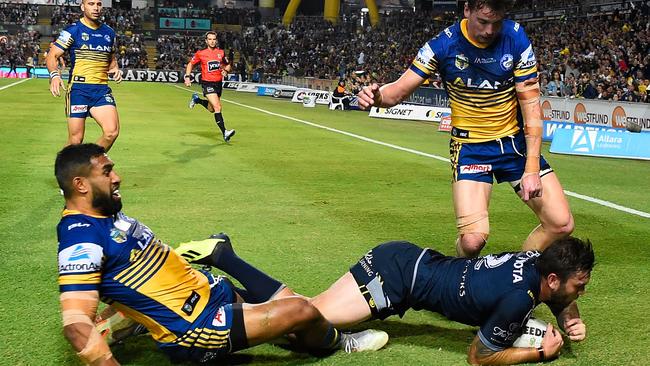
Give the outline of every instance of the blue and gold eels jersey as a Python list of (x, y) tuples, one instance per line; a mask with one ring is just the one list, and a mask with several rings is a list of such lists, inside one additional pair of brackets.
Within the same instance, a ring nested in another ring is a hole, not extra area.
[(69, 79), (72, 83), (89, 84), (108, 84), (108, 79), (107, 72), (114, 53), (115, 45), (115, 33), (113, 29), (107, 25), (103, 24), (96, 28), (91, 25), (86, 23), (83, 18), (78, 21), (70, 25), (61, 31), (54, 45), (65, 51), (69, 51), (71, 62)]
[(452, 135), (453, 139), (463, 142), (482, 142), (516, 134), (523, 124), (515, 89), (515, 82), (522, 82), (537, 77), (537, 64), (531, 44), (522, 27), (517, 23), (510, 20), (504, 20), (502, 30), (492, 44), (486, 47), (469, 39), (467, 28), (467, 20), (465, 19), (447, 28), (421, 48), (409, 69), (426, 79), (436, 73), (440, 74), (449, 97), (452, 113), (452, 126), (456, 127), (457, 133)]
[[(214, 319), (225, 296), (223, 286), (216, 286), (217, 280), (209, 274), (194, 269), (170, 247), (162, 243), (147, 226), (121, 213), (113, 217), (90, 216), (71, 210), (64, 210), (62, 218), (57, 227), (58, 245), (59, 286), (60, 292), (98, 290), (103, 302), (110, 304), (129, 317), (147, 327), (156, 341), (165, 344), (176, 344), (180, 346), (191, 346), (198, 336), (211, 338), (218, 336), (211, 330), (205, 330), (203, 326)], [(212, 333), (204, 336), (205, 331)], [(222, 345), (226, 340), (220, 339)]]

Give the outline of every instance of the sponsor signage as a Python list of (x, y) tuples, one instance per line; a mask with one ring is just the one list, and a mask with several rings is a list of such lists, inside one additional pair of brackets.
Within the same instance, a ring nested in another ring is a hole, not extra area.
[(572, 130), (560, 129), (555, 131), (553, 140), (549, 152), (563, 154), (580, 155), (621, 158), (650, 160), (650, 133), (621, 133), (604, 130), (598, 130), (576, 129)]
[(159, 17), (159, 29), (177, 29), (200, 30), (211, 30), (211, 23), (210, 19), (202, 18), (179, 18)]
[(642, 130), (650, 130), (650, 105), (641, 103), (631, 103), (577, 99), (570, 99), (550, 97), (543, 97), (541, 106), (544, 120), (564, 122), (614, 128), (625, 128), (627, 122), (637, 123), (642, 126)]
[(443, 113), (451, 113), (450, 108), (429, 107), (418, 105), (400, 104), (390, 108), (371, 107), (369, 115), (371, 117), (394, 119), (430, 121), (439, 122), (441, 121)]
[(249, 83), (240, 82), (237, 86), (237, 91), (244, 92), (257, 93), (259, 85), (261, 84), (253, 83)]
[(331, 100), (331, 93), (326, 91), (315, 90), (307, 89), (297, 89), (293, 95), (292, 102), (302, 103), (305, 96), (314, 97), (317, 104), (322, 104), (329, 105)]
[(211, 28), (211, 23), (210, 19), (196, 18), (186, 18), (185, 21), (185, 28), (192, 30), (210, 30)]
[(260, 86), (259, 88), (258, 86), (257, 95), (260, 96), (273, 96), (276, 90), (275, 87), (265, 86)]
[(273, 92), (273, 97), (276, 98), (292, 98), (295, 93), (297, 89), (298, 88), (292, 87), (282, 87), (280, 88), (276, 87), (274, 94)]
[(442, 113), (441, 120), (438, 129), (438, 131), (446, 132), (450, 132), (452, 130), (452, 126), (451, 124), (452, 120), (451, 117), (451, 113)]
[(449, 98), (446, 92), (442, 89), (438, 89), (427, 87), (418, 87), (416, 91), (409, 96), (403, 103), (437, 107), (449, 108), (450, 106)]
[(612, 132), (623, 133), (627, 130), (623, 128), (612, 128), (603, 126), (582, 124), (571, 123), (567, 122), (549, 121), (543, 121), (543, 130), (542, 141), (552, 141), (554, 133), (559, 129), (574, 130), (606, 131)]
[(185, 29), (185, 19), (183, 18), (174, 18), (160, 17), (159, 20), (159, 28), (162, 29)]

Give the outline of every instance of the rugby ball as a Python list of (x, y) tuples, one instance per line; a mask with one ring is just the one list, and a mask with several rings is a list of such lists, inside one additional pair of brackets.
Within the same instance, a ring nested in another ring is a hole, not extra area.
[(542, 320), (531, 317), (522, 328), (522, 332), (521, 336), (516, 339), (513, 344), (513, 347), (519, 347), (523, 348), (530, 347), (536, 348), (541, 346), (547, 327), (548, 323)]

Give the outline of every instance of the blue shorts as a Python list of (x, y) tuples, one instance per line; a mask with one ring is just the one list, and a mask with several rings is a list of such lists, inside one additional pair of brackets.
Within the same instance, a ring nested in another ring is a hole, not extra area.
[(110, 88), (108, 85), (100, 84), (72, 84), (69, 88), (66, 97), (66, 116), (72, 118), (87, 118), (90, 114), (90, 108), (108, 105), (116, 106), (116, 104)]
[(353, 276), (370, 309), (373, 318), (382, 320), (393, 315), (402, 316), (413, 304), (412, 292), (415, 285), (413, 279), (416, 273), (417, 264), (428, 250), (406, 241), (394, 241), (379, 245), (368, 252), (355, 264), (350, 268), (350, 272)]
[(191, 328), (186, 333), (170, 343), (159, 343), (159, 348), (164, 351), (173, 362), (189, 362), (203, 363), (212, 362), (228, 354), (248, 347), (243, 315), (242, 305), (237, 303), (235, 287), (226, 277), (214, 277), (210, 273), (201, 271), (208, 276), (211, 288), (210, 301), (201, 315), (192, 323)]
[[(453, 175), (453, 182), (461, 180), (471, 180), (493, 184), (493, 176), (498, 183), (507, 182), (516, 182), (514, 188), (518, 191), (518, 182), (524, 173), (526, 160), (526, 144), (523, 130), (515, 135), (480, 143), (468, 143), (450, 140), (450, 158)], [(540, 156), (540, 176), (553, 172), (550, 166), (543, 156)]]

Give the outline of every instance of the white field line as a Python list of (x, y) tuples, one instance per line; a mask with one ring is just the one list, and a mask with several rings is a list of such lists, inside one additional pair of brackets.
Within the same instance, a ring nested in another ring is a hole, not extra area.
[(2, 87), (0, 87), (0, 90), (3, 90), (11, 87), (22, 83), (31, 80), (28, 78), (26, 79), (24, 79)]
[[(274, 116), (290, 120), (318, 128), (341, 134), (364, 141), (376, 144), (422, 156), (449, 163), (449, 159), (436, 155), (423, 152), (376, 140), (366, 137), (348, 132), (324, 126), (311, 122), (273, 112), (222, 98), (221, 100), (226, 102)], [(624, 212), (646, 218), (650, 218), (650, 213), (637, 210), (623, 206), (607, 201), (566, 190), (563, 191), (566, 195), (611, 208)], [(193, 92), (196, 91), (183, 87), (172, 85), (175, 87), (182, 90)]]

